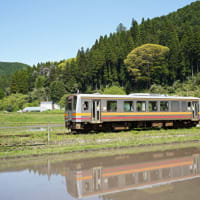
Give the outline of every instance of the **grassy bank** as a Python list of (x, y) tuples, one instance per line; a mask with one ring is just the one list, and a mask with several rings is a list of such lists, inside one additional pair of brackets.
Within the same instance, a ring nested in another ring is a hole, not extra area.
[(56, 128), (51, 130), (50, 139), (49, 143), (47, 140), (47, 131), (40, 132), (31, 134), (27, 136), (27, 132), (21, 132), (21, 136), (14, 135), (7, 137), (6, 135), (0, 138), (0, 158), (20, 156), (37, 155), (59, 153), (71, 152), (78, 151), (83, 151), (122, 147), (126, 147), (151, 146), (162, 144), (182, 143), (190, 141), (200, 141), (200, 128), (182, 129), (171, 129), (167, 130), (163, 129), (157, 130), (135, 130), (124, 132), (101, 133), (95, 134), (73, 135), (69, 135), (65, 134), (64, 127), (62, 133), (60, 128)]
[[(97, 134), (68, 135), (64, 125), (64, 114), (62, 110), (61, 112), (26, 113), (0, 113), (0, 158), (22, 156), (36, 155), (60, 153), (79, 151), (83, 151), (114, 148), (121, 147), (136, 147), (146, 145), (154, 146), (160, 144), (182, 143), (190, 141), (200, 141), (200, 128), (180, 129), (151, 129), (147, 130), (137, 129), (130, 131), (126, 131), (107, 133), (102, 132)], [(48, 129), (47, 124), (50, 123), (50, 136), (48, 141)], [(59, 125), (59, 127), (52, 127), (54, 123)], [(36, 128), (33, 126), (42, 126)], [(10, 128), (3, 128), (8, 127)]]

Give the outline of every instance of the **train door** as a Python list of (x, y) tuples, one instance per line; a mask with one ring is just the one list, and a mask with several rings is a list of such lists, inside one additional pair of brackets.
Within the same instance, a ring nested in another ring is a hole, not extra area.
[(101, 190), (102, 184), (102, 177), (101, 179), (102, 175), (102, 168), (100, 167), (95, 167), (97, 168), (93, 168), (93, 187), (94, 191), (98, 191)]
[(198, 119), (198, 102), (192, 102), (192, 115), (193, 119)]
[(99, 100), (92, 100), (92, 121), (95, 122), (100, 122), (100, 118), (101, 112), (100, 113), (101, 109), (101, 101)]

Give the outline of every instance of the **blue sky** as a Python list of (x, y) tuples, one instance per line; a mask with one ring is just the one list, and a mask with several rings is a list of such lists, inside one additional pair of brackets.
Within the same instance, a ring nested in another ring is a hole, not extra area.
[(143, 16), (145, 19), (165, 15), (178, 9), (195, 1), (196, 0), (0, 0), (0, 61), (21, 62), (33, 65), (39, 62), (54, 61), (75, 57), (77, 52), (81, 47), (90, 48), (101, 35), (109, 34), (111, 32), (115, 32), (118, 24), (122, 23), (128, 28), (130, 27), (132, 19), (134, 18), (140, 23)]

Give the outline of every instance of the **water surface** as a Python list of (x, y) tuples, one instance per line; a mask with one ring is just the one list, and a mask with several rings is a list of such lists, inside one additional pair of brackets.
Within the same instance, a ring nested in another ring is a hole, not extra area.
[(149, 199), (158, 200), (163, 199), (169, 200), (173, 199), (178, 200), (198, 199), (200, 195), (200, 149), (196, 148), (181, 149), (133, 154), (129, 154), (101, 157), (84, 158), (86, 154), (82, 154), (82, 158), (76, 159), (71, 161), (67, 159), (69, 154), (62, 155), (62, 157), (58, 156), (32, 158), (28, 159), (21, 159), (9, 160), (0, 162), (0, 200), (41, 200), (46, 200), (57, 199), (61, 200), (72, 199), (101, 199), (105, 200), (136, 199), (145, 200)]

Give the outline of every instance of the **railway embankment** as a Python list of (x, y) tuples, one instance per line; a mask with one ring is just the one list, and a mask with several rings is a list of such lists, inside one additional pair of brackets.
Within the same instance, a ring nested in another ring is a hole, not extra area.
[(0, 113), (0, 157), (1, 159), (13, 157), (22, 157), (34, 155), (59, 154), (69, 152), (92, 151), (104, 149), (108, 150), (113, 149), (116, 151), (116, 149), (130, 147), (141, 148), (145, 147), (147, 150), (151, 147), (156, 147), (158, 150), (163, 148), (167, 145), (173, 145), (173, 146), (190, 144), (195, 145), (200, 145), (200, 128), (196, 127), (194, 128), (172, 129), (135, 129), (130, 131), (110, 132), (105, 132), (85, 134), (79, 134), (75, 135), (66, 133), (68, 132), (64, 126), (64, 120), (63, 113)]
[(85, 134), (74, 135), (66, 133), (66, 129), (64, 127), (48, 127), (48, 126), (37, 131), (33, 130), (29, 131), (24, 128), (22, 130), (18, 128), (16, 130), (12, 128), (11, 130), (0, 129), (0, 158), (18, 157), (31, 156), (50, 154), (57, 154), (70, 152), (95, 151), (105, 149), (109, 150), (110, 149), (114, 150), (119, 148), (136, 147), (145, 147), (148, 149), (150, 147), (157, 147), (157, 150), (161, 150), (164, 146), (169, 145), (177, 146), (178, 145), (186, 145), (189, 143), (196, 146), (200, 145), (200, 128), (180, 129), (140, 129), (128, 131), (112, 132), (105, 132)]

